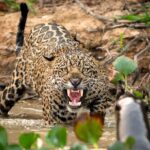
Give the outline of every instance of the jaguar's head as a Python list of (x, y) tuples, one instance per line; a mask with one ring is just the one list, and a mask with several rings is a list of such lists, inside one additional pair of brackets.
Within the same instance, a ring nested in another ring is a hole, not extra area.
[(77, 111), (82, 107), (87, 107), (84, 105), (87, 105), (87, 95), (89, 91), (93, 91), (93, 86), (91, 85), (95, 84), (95, 82), (98, 76), (98, 68), (94, 61), (94, 58), (88, 54), (80, 52), (73, 52), (75, 53), (64, 54), (56, 59), (53, 68), (53, 73), (55, 81), (54, 85), (60, 90), (61, 90), (65, 98), (66, 104), (69, 111), (73, 112)]

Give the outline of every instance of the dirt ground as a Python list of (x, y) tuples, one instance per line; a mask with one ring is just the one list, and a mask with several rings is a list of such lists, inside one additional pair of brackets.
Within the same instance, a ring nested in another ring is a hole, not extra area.
[[(80, 8), (78, 4), (74, 2), (66, 0), (63, 4), (61, 2), (57, 7), (57, 3), (53, 4), (48, 7), (41, 8), (37, 5), (34, 6), (34, 12), (30, 11), (25, 31), (25, 36), (27, 37), (32, 27), (37, 24), (45, 22), (55, 22), (64, 26), (70, 31), (72, 35), (76, 37), (76, 39), (82, 43), (84, 47), (93, 51), (96, 55), (100, 56), (104, 54), (108, 56), (108, 51), (105, 51), (108, 49), (111, 57), (118, 54), (117, 47), (119, 45), (119, 41), (114, 47), (110, 47), (113, 41), (117, 41), (121, 34), (123, 34), (125, 39), (123, 44), (125, 45), (132, 37), (139, 35), (148, 34), (150, 30), (139, 30), (127, 28), (118, 28), (104, 32), (98, 32), (97, 29), (101, 28), (102, 30), (105, 26), (104, 23), (95, 18), (88, 14)], [(15, 53), (15, 44), (17, 29), (18, 21), (19, 23), (20, 12), (0, 12), (0, 27), (1, 31), (0, 38), (0, 61), (1, 59), (0, 68), (0, 82), (8, 83), (10, 80), (10, 76), (14, 67), (15, 59), (16, 58)], [(124, 0), (111, 0), (95, 1), (97, 0), (92, 1), (84, 0), (83, 3), (88, 6), (89, 6), (92, 11), (99, 15), (110, 18), (114, 18), (127, 13), (127, 10), (124, 10), (125, 2)], [(141, 50), (139, 48), (140, 45), (142, 50), (142, 43), (137, 44), (137, 48), (136, 45), (132, 45), (131, 50), (127, 54), (132, 57)], [(142, 66), (149, 66), (149, 55), (148, 51), (145, 55), (147, 60), (140, 57), (140, 65), (145, 64)], [(129, 2), (136, 1), (134, 0), (129, 0)]]
[[(30, 31), (34, 25), (41, 23), (54, 22), (62, 25), (69, 30), (72, 35), (79, 41), (83, 47), (89, 50), (98, 58), (103, 57), (101, 56), (106, 56), (106, 58), (113, 57), (117, 56), (120, 52), (119, 47), (123, 45), (124, 46), (129, 42), (136, 36), (142, 36), (149, 35), (150, 31), (149, 29), (136, 29), (124, 27), (122, 28), (116, 28), (102, 32), (103, 31), (98, 29), (103, 29), (107, 26), (103, 22), (92, 16), (88, 14), (83, 10), (82, 10), (78, 4), (73, 1), (66, 0), (61, 3), (53, 3), (48, 5), (44, 5), (42, 8), (37, 5), (34, 6), (34, 12), (30, 11), (26, 26), (25, 33), (26, 39)], [(8, 84), (10, 81), (12, 72), (14, 68), (16, 58), (15, 51), (15, 43), (17, 30), (17, 26), (19, 21), (20, 16), (20, 12), (4, 11), (0, 11), (0, 27), (1, 31), (0, 38), (0, 83)], [(86, 5), (96, 14), (112, 19), (128, 13), (128, 9), (125, 8), (125, 2), (129, 3), (132, 2), (140, 2), (137, 0), (92, 0), (94, 1), (86, 0), (81, 1)], [(144, 69), (140, 81), (142, 80), (145, 74), (150, 73), (150, 51), (147, 51), (138, 57), (138, 64), (140, 68)], [(134, 43), (125, 55), (127, 55), (133, 59), (140, 51), (144, 49), (147, 41), (139, 40), (138, 42)], [(120, 44), (120, 38), (123, 34), (124, 40)], [(126, 6), (129, 8), (132, 6), (128, 5)], [(138, 5), (132, 7), (140, 7)]]

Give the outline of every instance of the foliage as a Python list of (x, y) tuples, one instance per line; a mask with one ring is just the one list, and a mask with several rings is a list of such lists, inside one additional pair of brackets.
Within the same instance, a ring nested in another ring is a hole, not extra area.
[(132, 150), (135, 143), (135, 142), (134, 138), (130, 137), (128, 137), (125, 142), (116, 141), (116, 142), (111, 145), (108, 149), (109, 150)]
[[(67, 130), (65, 127), (57, 126), (50, 129), (47, 133), (44, 140), (45, 145), (43, 147), (43, 141), (40, 136), (40, 135), (34, 132), (24, 133), (21, 134), (19, 138), (19, 143), (17, 144), (9, 144), (8, 142), (7, 133), (5, 129), (1, 126), (0, 127), (0, 150), (45, 150), (58, 149), (58, 148), (63, 150), (67, 143)], [(85, 144), (77, 143), (73, 144), (70, 148), (70, 150), (88, 150), (88, 144), (93, 144), (94, 148), (98, 150), (98, 141), (102, 134), (102, 130), (103, 124), (99, 115), (95, 115), (89, 116), (85, 114), (78, 119), (74, 128), (75, 132), (75, 133), (79, 139), (85, 142)], [(110, 146), (108, 150), (124, 150), (126, 147), (126, 150), (131, 150), (133, 146), (134, 142), (134, 138), (129, 137), (124, 143), (117, 142)], [(82, 117), (82, 122), (81, 120)]]
[(39, 135), (33, 132), (29, 132), (31, 133), (25, 133), (21, 135), (20, 134), (19, 141), (20, 145), (26, 150), (31, 149), (31, 148), (35, 143), (39, 137)]
[(0, 150), (21, 150), (21, 149), (20, 145), (16, 144), (8, 144), (7, 131), (6, 133), (5, 127), (4, 129), (1, 125), (0, 127)]
[(139, 23), (143, 23), (148, 26), (150, 26), (150, 15), (149, 10), (150, 6), (148, 5), (142, 5), (142, 7), (143, 13), (137, 14), (130, 14), (121, 16), (120, 19), (127, 20), (133, 22)]
[(76, 123), (75, 124), (74, 129), (75, 133), (78, 138), (79, 139), (84, 142), (90, 144), (92, 144), (96, 149), (98, 146), (97, 144), (99, 139), (102, 135), (102, 131), (103, 123), (100, 115), (96, 115), (96, 114), (92, 116), (90, 116), (87, 114), (82, 114), (78, 119)]
[(149, 26), (150, 26), (150, 16), (147, 14), (139, 14), (141, 15), (133, 14), (128, 14), (130, 15), (125, 15), (120, 18), (123, 19), (128, 20), (134, 22), (144, 23)]
[(4, 4), (5, 2), (7, 6), (11, 9), (17, 11), (20, 9), (19, 3), (18, 3), (14, 0), (4, 0)]
[(88, 150), (87, 146), (83, 144), (80, 144), (77, 143), (73, 144), (73, 146), (69, 149), (72, 150)]
[(117, 58), (113, 63), (113, 65), (115, 69), (117, 72), (113, 80), (112, 79), (112, 83), (116, 84), (120, 81), (123, 81), (125, 84), (125, 91), (132, 93), (134, 96), (140, 99), (143, 99), (144, 97), (144, 96), (143, 92), (139, 89), (138, 90), (133, 87), (132, 85), (128, 85), (128, 79), (131, 74), (135, 72), (135, 71), (138, 67), (136, 63), (131, 59), (125, 56), (121, 56)]
[[(19, 11), (20, 9), (19, 3), (16, 2), (16, 0), (4, 0), (4, 2), (10, 9), (15, 11)], [(26, 0), (26, 2), (28, 6), (31, 11), (34, 11), (33, 4), (37, 2), (37, 0)]]
[(58, 127), (60, 126), (56, 127), (55, 127), (50, 130), (47, 134), (46, 137), (46, 141), (50, 147), (55, 148), (62, 148), (66, 145), (67, 141), (67, 133), (66, 128), (62, 127)]
[(120, 44), (119, 49), (120, 51), (124, 46), (124, 33), (120, 33), (119, 42), (120, 43), (119, 46)]
[(134, 72), (137, 68), (137, 64), (131, 59), (125, 56), (121, 56), (119, 57), (114, 61), (113, 65), (118, 72), (115, 77), (113, 81), (113, 83), (116, 83), (121, 80), (122, 81), (125, 83), (125, 91), (126, 91), (130, 90), (130, 86), (129, 88), (127, 81), (127, 77)]
[(125, 56), (121, 56), (119, 57), (115, 60), (113, 64), (116, 70), (125, 77), (126, 76), (127, 76), (134, 72), (137, 67), (137, 64), (131, 59)]

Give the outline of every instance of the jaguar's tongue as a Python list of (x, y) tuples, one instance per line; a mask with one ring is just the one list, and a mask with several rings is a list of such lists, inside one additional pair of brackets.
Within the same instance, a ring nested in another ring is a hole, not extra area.
[(74, 106), (80, 106), (81, 104), (80, 100), (83, 95), (83, 90), (81, 89), (82, 90), (77, 90), (67, 89), (67, 94), (70, 100), (69, 103), (69, 105)]

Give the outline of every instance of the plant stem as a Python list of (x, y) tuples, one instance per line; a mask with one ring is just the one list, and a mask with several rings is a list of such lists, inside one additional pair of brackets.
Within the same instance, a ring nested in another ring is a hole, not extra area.
[(94, 143), (93, 146), (95, 149), (95, 150), (99, 150), (98, 145), (97, 143)]
[(128, 84), (127, 77), (128, 76), (124, 75), (125, 87), (125, 93), (128, 89)]

